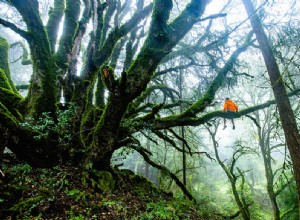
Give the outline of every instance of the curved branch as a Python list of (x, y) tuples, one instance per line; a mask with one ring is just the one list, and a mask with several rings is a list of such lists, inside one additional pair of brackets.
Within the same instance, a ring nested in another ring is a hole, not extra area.
[(174, 148), (178, 151), (180, 152), (184, 152), (183, 151), (180, 147), (178, 147), (175, 141), (170, 137), (169, 137), (161, 132), (159, 131), (153, 131), (158, 137), (167, 142)]
[(150, 159), (148, 155), (142, 149), (135, 146), (129, 146), (132, 148), (138, 152), (139, 152), (146, 162), (150, 164), (152, 166), (160, 170), (165, 173), (172, 178), (175, 182), (180, 188), (185, 195), (191, 200), (196, 201), (196, 200), (192, 195), (187, 189), (184, 184), (180, 181), (178, 177), (168, 169), (165, 167), (156, 163)]
[[(188, 143), (185, 139), (186, 138), (182, 138), (180, 135), (176, 134), (176, 132), (171, 129), (168, 129), (168, 131), (172, 133), (177, 139), (184, 143), (184, 145), (188, 148), (188, 152), (190, 155), (191, 157), (192, 155), (191, 149)], [(186, 151), (185, 153), (187, 153)], [(182, 151), (183, 153), (183, 150)]]
[(10, 45), (10, 48), (13, 48), (17, 46), (18, 45), (22, 48), (22, 52), (23, 51), (21, 64), (24, 65), (28, 65), (32, 64), (32, 60), (28, 58), (29, 54), (27, 49), (23, 42), (19, 41), (17, 42), (16, 42)]

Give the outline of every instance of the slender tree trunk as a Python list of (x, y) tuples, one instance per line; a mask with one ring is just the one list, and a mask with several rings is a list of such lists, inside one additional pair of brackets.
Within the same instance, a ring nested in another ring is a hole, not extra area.
[(254, 32), (256, 35), (267, 69), (275, 98), (277, 104), (280, 117), (282, 125), (285, 135), (286, 141), (291, 157), (293, 165), (295, 178), (298, 192), (298, 202), (300, 197), (300, 138), (298, 130), (293, 111), (290, 104), (278, 66), (272, 50), (269, 44), (268, 39), (264, 31), (260, 20), (258, 16), (255, 12), (254, 7), (251, 0), (243, 0), (244, 5), (247, 12), (250, 17), (250, 21)]
[[(183, 183), (186, 187), (187, 182), (186, 179), (186, 159), (185, 148), (185, 144), (182, 140), (182, 162), (183, 178)], [(179, 78), (179, 90), (180, 100), (183, 100), (183, 90), (182, 86), (183, 84), (182, 71), (180, 71)], [(185, 130), (183, 126), (181, 126), (181, 138), (184, 139), (185, 139)], [(180, 113), (184, 112), (183, 111), (183, 107), (181, 103), (180, 108)]]
[[(244, 202), (242, 194), (240, 197), (237, 187), (237, 180), (238, 178), (234, 173), (233, 167), (232, 169), (228, 169), (219, 156), (218, 147), (218, 143), (215, 137), (216, 137), (216, 129), (214, 132), (209, 129), (208, 130), (211, 136), (215, 153), (216, 159), (218, 163), (221, 167), (225, 173), (228, 178), (229, 182), (230, 180), (231, 187), (235, 201), (244, 220), (250, 220), (250, 216), (247, 204)], [(233, 164), (230, 166), (234, 166)]]
[[(267, 181), (267, 190), (271, 204), (273, 212), (273, 216), (274, 220), (280, 220), (280, 212), (276, 199), (276, 194), (274, 190), (274, 175), (272, 170), (270, 154), (271, 154), (270, 150), (267, 148), (266, 144), (268, 144), (269, 143), (265, 143), (263, 138), (262, 136), (262, 132), (260, 128), (258, 128), (258, 132), (259, 142), (260, 147), (264, 162), (265, 174)], [(259, 120), (257, 116), (258, 122)]]
[[(150, 179), (150, 174), (149, 173), (150, 167), (149, 163), (145, 161), (145, 172), (144, 173), (146, 178), (149, 179)], [(150, 141), (151, 140), (147, 139), (147, 150), (150, 151)]]

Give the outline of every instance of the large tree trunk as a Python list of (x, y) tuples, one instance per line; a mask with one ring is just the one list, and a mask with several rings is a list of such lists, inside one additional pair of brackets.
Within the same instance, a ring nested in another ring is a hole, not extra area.
[(260, 20), (258, 16), (255, 12), (254, 7), (251, 0), (243, 0), (244, 5), (247, 12), (250, 17), (251, 24), (254, 32), (256, 35), (267, 69), (278, 109), (282, 125), (285, 135), (286, 141), (291, 157), (293, 165), (295, 178), (298, 192), (298, 200), (300, 205), (300, 141), (300, 137), (295, 119), (294, 114), (289, 101), (284, 84), (283, 80), (280, 73), (277, 63), (267, 37), (264, 31)]
[(27, 26), (28, 31), (25, 37), (28, 42), (31, 51), (31, 55), (33, 63), (33, 74), (31, 80), (31, 84), (29, 89), (28, 102), (28, 113), (33, 116), (37, 118), (44, 112), (51, 112), (54, 117), (55, 109), (55, 105), (58, 97), (57, 92), (56, 76), (55, 72), (54, 63), (52, 58), (49, 40), (41, 19), (39, 15), (39, 5), (37, 0), (26, 0), (22, 1), (16, 0), (11, 0), (11, 2), (16, 8), (19, 11)]
[[(192, 0), (183, 11), (172, 23), (168, 24), (169, 15), (173, 6), (171, 0), (156, 0), (154, 5), (149, 33), (143, 47), (135, 60), (128, 70), (128, 73), (123, 75), (121, 80), (111, 84), (113, 85), (110, 89), (110, 97), (105, 109), (100, 119), (97, 124), (94, 134), (93, 142), (84, 163), (86, 164), (91, 161), (95, 162), (101, 168), (110, 167), (110, 164), (102, 163), (110, 160), (107, 159), (118, 146), (117, 140), (119, 127), (125, 113), (129, 104), (145, 90), (161, 60), (165, 57), (190, 30), (197, 21), (197, 20), (203, 13), (208, 1), (204, 0), (199, 1)], [(96, 63), (100, 62), (98, 57)], [(123, 30), (120, 28), (119, 33)], [(182, 26), (183, 22), (186, 25)]]

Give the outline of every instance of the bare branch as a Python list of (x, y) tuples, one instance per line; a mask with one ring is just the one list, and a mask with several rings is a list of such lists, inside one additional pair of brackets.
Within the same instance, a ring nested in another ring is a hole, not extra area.
[(1, 18), (0, 19), (0, 24), (1, 24), (6, 27), (11, 29), (13, 31), (18, 34), (22, 37), (27, 40), (31, 38), (30, 37), (29, 33), (19, 28), (14, 24), (7, 21)]
[(158, 164), (151, 160), (147, 154), (142, 150), (141, 149), (134, 146), (131, 146), (133, 149), (140, 153), (144, 160), (152, 166), (160, 170), (172, 178), (175, 182), (180, 188), (185, 195), (191, 200), (196, 201), (196, 200), (192, 195), (187, 189), (184, 184), (180, 181), (178, 177), (167, 168), (163, 166)]

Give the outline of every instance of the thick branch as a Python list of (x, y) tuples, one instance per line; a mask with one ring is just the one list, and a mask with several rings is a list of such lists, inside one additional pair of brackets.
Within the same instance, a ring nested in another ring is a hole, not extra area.
[(32, 63), (31, 59), (28, 58), (29, 54), (27, 49), (23, 42), (19, 41), (17, 42), (16, 42), (10, 45), (10, 48), (13, 48), (17, 46), (18, 44), (22, 49), (23, 53), (22, 54), (22, 59), (21, 64), (24, 65), (28, 65), (32, 64)]
[[(221, 111), (214, 111), (206, 114), (200, 117), (170, 117), (158, 119), (156, 119), (154, 123), (155, 129), (165, 129), (176, 126), (198, 126), (202, 124), (206, 123), (210, 120), (217, 117), (226, 118), (239, 118), (248, 114), (268, 107), (274, 104), (276, 104), (275, 100), (271, 100), (264, 103), (241, 110), (233, 115), (228, 112)], [(288, 94), (288, 96), (292, 96), (297, 94), (300, 93), (300, 89), (298, 89)]]
[(62, 35), (59, 43), (59, 47), (57, 53), (55, 54), (56, 58), (56, 62), (59, 67), (63, 69), (66, 69), (71, 62), (71, 57), (74, 40), (75, 35), (78, 28), (78, 20), (80, 13), (80, 0), (67, 0), (67, 3), (65, 13), (64, 27)]
[(204, 96), (200, 99), (193, 105), (183, 112), (179, 117), (194, 116), (198, 113), (202, 111), (213, 101), (215, 94), (222, 85), (227, 75), (233, 68), (238, 56), (248, 48), (250, 39), (251, 39), (252, 34), (249, 35), (251, 36), (248, 36), (244, 45), (237, 49), (231, 56), (225, 65), (219, 72), (212, 82)]
[(57, 39), (59, 27), (60, 24), (64, 13), (65, 5), (65, 0), (55, 0), (54, 3), (54, 8), (50, 8), (49, 13), (49, 19), (46, 27), (50, 44), (51, 50), (53, 54), (55, 50), (55, 46)]

